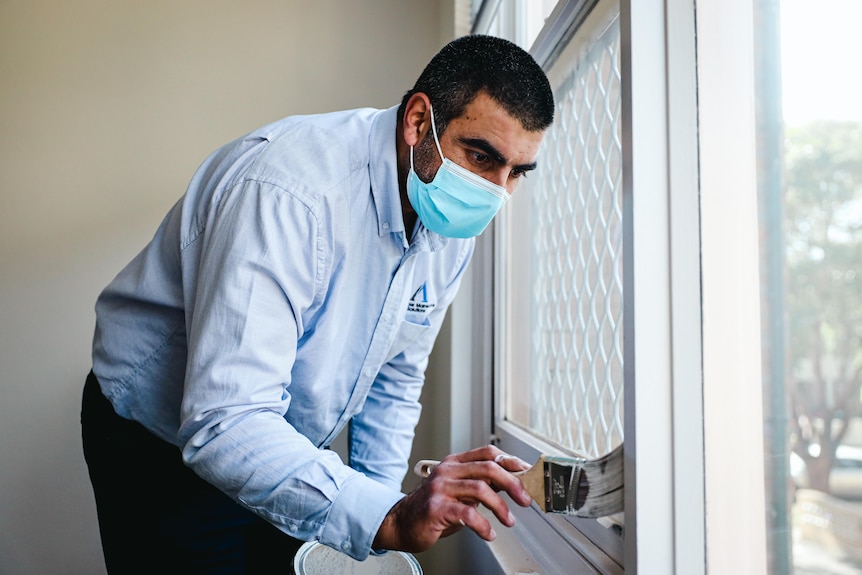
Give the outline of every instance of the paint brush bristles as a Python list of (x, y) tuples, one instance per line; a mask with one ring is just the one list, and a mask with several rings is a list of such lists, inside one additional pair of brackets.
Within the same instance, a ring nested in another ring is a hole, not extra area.
[(521, 481), (540, 508), (549, 513), (559, 513), (591, 518), (607, 516), (623, 510), (623, 455), (621, 446), (597, 460), (542, 455), (537, 463), (521, 475)]
[[(525, 471), (515, 473), (535, 502), (543, 511), (589, 518), (603, 517), (623, 511), (623, 453), (621, 445), (608, 454), (595, 460), (590, 460), (583, 458), (542, 455), (532, 467)], [(427, 478), (439, 462), (430, 460), (421, 460), (413, 468), (417, 475)]]

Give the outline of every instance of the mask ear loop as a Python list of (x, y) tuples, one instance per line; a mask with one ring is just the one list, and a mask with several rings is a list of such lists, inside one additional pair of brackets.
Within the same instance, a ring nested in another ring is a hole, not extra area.
[[(444, 162), (447, 160), (443, 156), (443, 148), (440, 147), (440, 140), (437, 139), (437, 127), (434, 121), (434, 108), (428, 103), (428, 109), (431, 113), (431, 133), (434, 134), (434, 143), (437, 147), (437, 153), (440, 154), (440, 160)], [(410, 170), (416, 171), (413, 167), (413, 146), (410, 146)]]
[(432, 131), (437, 149), (442, 161), (445, 161), (445, 157), (443, 156), (442, 151), (436, 131), (435, 119), (434, 118), (433, 107), (429, 104), (429, 108), (431, 115)]
[[(434, 118), (433, 107), (429, 104), (429, 110), (431, 114), (432, 132), (437, 149), (442, 161), (445, 161), (436, 131), (435, 119)], [(414, 146), (411, 145), (410, 150), (410, 164), (411, 170), (414, 170)]]

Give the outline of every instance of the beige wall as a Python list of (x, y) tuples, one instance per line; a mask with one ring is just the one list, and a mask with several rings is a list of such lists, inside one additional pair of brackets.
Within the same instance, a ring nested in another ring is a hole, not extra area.
[(397, 103), (431, 55), (454, 34), (451, 0), (300, 1), (296, 0), (106, 2), (93, 0), (5, 0), (0, 3), (0, 394), (0, 574), (104, 573), (93, 502), (80, 445), (79, 407), (82, 382), (88, 368), (94, 301), (99, 291), (150, 236), (166, 210), (177, 200), (198, 163), (215, 147), (251, 129), (285, 115), (360, 106), (386, 107)]

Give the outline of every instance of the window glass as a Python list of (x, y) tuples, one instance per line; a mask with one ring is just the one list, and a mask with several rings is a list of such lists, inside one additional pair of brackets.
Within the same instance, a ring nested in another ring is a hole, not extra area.
[[(769, 513), (770, 573), (852, 573), (862, 568), (862, 368), (862, 108), (859, 104), (862, 82), (848, 62), (848, 55), (862, 53), (862, 42), (855, 24), (862, 18), (862, 4), (855, 0), (824, 0), (815, 6), (802, 0), (767, 3), (758, 14), (760, 59), (759, 68), (758, 118), (763, 276), (765, 404), (767, 408), (767, 469)], [(781, 58), (768, 58), (773, 49)]]
[(553, 10), (557, 3), (556, 0), (519, 0), (522, 6), (523, 14), (521, 19), (523, 23), (524, 36), (520, 40), (522, 45), (529, 48), (536, 39), (545, 24), (546, 20)]
[(483, 1), (475, 0), (472, 4), (474, 22), (478, 22), (480, 30), (475, 30), (480, 33), (493, 35), (505, 38), (528, 50), (535, 41), (558, 2), (554, 0), (489, 0)]

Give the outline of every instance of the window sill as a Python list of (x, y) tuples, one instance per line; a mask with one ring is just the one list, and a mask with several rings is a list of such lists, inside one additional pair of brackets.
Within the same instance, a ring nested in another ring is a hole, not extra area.
[[(583, 533), (562, 516), (540, 512), (537, 507), (521, 508), (513, 502), (508, 503), (517, 520), (515, 526), (510, 529), (500, 524), (490, 511), (481, 508), (483, 514), (492, 524), (497, 534), (495, 541), (487, 542), (474, 535), (470, 537), (468, 545), (475, 560), (482, 565), (473, 572), (513, 575), (623, 575), (624, 569)], [(621, 540), (615, 533), (590, 520), (600, 530), (607, 530), (606, 536), (618, 539), (621, 547)]]

